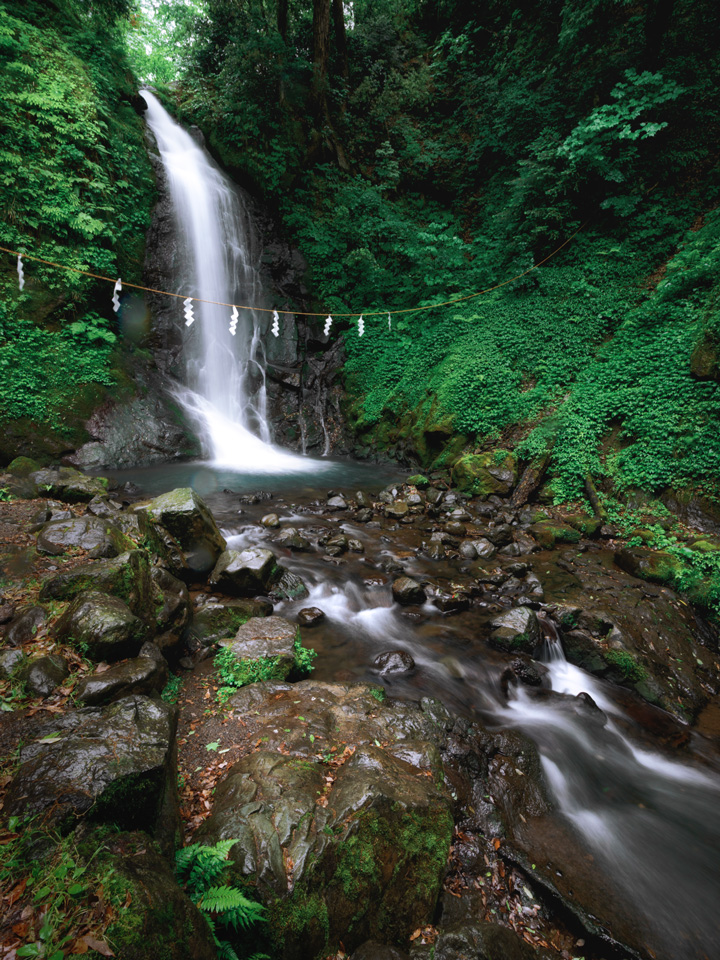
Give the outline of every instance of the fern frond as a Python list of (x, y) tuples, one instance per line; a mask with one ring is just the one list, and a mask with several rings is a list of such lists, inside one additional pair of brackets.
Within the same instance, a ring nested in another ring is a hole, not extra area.
[(225, 925), (229, 925), (236, 929), (248, 927), (252, 924), (264, 919), (264, 909), (262, 905), (248, 899), (239, 889), (226, 885), (208, 888), (199, 904), (204, 913), (211, 912), (217, 915), (217, 919)]
[(239, 960), (238, 955), (228, 941), (217, 941), (217, 952), (218, 960)]

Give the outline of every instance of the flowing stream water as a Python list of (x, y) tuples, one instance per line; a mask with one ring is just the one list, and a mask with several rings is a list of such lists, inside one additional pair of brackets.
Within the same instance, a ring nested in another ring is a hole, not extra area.
[[(371, 665), (378, 652), (399, 648), (411, 654), (418, 668), (410, 676), (384, 680), (390, 694), (401, 697), (438, 696), (452, 709), (496, 727), (515, 727), (529, 734), (539, 747), (544, 773), (559, 811), (589, 857), (612, 877), (614, 892), (629, 908), (649, 955), (669, 960), (708, 960), (720, 955), (720, 883), (717, 872), (720, 849), (720, 778), (717, 751), (696, 740), (680, 757), (674, 757), (629, 715), (616, 689), (566, 662), (559, 638), (550, 629), (544, 655), (553, 694), (588, 693), (609, 718), (604, 725), (589, 723), (562, 696), (537, 697), (519, 686), (504, 698), (499, 677), (508, 659), (486, 645), (488, 614), (480, 605), (448, 618), (429, 603), (413, 618), (392, 602), (388, 577), (378, 572), (384, 560), (400, 561), (409, 576), (455, 576), (452, 564), (439, 565), (422, 559), (401, 529), (390, 538), (371, 528), (337, 520), (322, 511), (328, 486), (376, 489), (395, 478), (392, 469), (307, 460), (271, 446), (266, 416), (262, 347), (267, 330), (255, 312), (243, 310), (235, 339), (229, 334), (229, 308), (195, 304), (196, 321), (188, 338), (188, 384), (180, 399), (199, 425), (211, 462), (161, 467), (115, 474), (120, 483), (131, 478), (148, 494), (190, 484), (206, 497), (231, 547), (265, 544), (309, 586), (310, 598), (278, 605), (277, 612), (293, 619), (300, 607), (316, 605), (327, 615), (309, 641), (319, 652), (315, 674), (317, 680), (379, 680)], [(183, 292), (203, 298), (260, 304), (263, 296), (254, 262), (252, 230), (235, 188), (191, 136), (170, 118), (153, 94), (145, 90), (148, 124), (156, 138), (172, 195), (184, 259), (177, 281)], [(292, 554), (279, 548), (259, 519), (272, 508), (302, 533), (321, 522), (363, 542), (363, 556), (349, 556), (339, 568), (323, 562), (318, 554)], [(261, 488), (275, 492), (274, 502), (238, 507), (237, 493)], [(322, 492), (314, 474), (324, 471)]]

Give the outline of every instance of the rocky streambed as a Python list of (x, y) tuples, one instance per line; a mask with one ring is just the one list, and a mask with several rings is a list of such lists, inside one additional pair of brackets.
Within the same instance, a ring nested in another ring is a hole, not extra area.
[(61, 940), (66, 955), (213, 957), (217, 951), (205, 919), (173, 872), (174, 852), (180, 845), (228, 842), (229, 878), (266, 906), (266, 922), (238, 937), (235, 948), (293, 960), (350, 956), (353, 960), (564, 957), (703, 958), (720, 942), (716, 906), (718, 892), (718, 631), (658, 577), (658, 555), (623, 544), (616, 529), (583, 512), (517, 503), (512, 480), (493, 477), (494, 492), (474, 499), (453, 488), (442, 473), (389, 485), (284, 492), (224, 490), (202, 499), (187, 486), (153, 497), (63, 468), (51, 471), (17, 460), (0, 483), (11, 499), (0, 504), (3, 552), (0, 746), (2, 750), (3, 947), (8, 957)]

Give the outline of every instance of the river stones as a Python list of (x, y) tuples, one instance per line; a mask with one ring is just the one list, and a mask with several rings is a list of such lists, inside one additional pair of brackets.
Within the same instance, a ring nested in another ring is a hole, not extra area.
[(457, 460), (452, 469), (453, 483), (461, 490), (482, 498), (486, 498), (491, 495), (507, 496), (512, 490), (517, 482), (518, 476), (517, 458), (513, 452), (501, 449), (477, 454), (469, 454)]
[(15, 676), (26, 685), (28, 692), (32, 695), (45, 698), (50, 695), (69, 675), (68, 661), (62, 656), (54, 654), (44, 656), (32, 658), (24, 663), (16, 672)]
[(210, 584), (214, 589), (232, 596), (251, 597), (266, 592), (277, 575), (276, 559), (273, 553), (266, 549), (253, 547), (242, 551), (227, 549), (220, 556), (210, 576)]
[(99, 477), (90, 477), (70, 467), (45, 468), (31, 472), (27, 476), (40, 490), (46, 491), (49, 496), (58, 498), (66, 502), (87, 502), (98, 496), (103, 497), (107, 495), (107, 479)]
[(277, 956), (289, 960), (322, 954), (341, 940), (349, 951), (367, 940), (402, 941), (434, 912), (453, 832), (451, 801), (438, 779), (438, 753), (431, 740), (437, 729), (417, 704), (382, 703), (368, 685), (319, 684), (308, 680), (297, 684), (263, 683), (244, 688), (226, 702), (231, 725), (235, 717), (253, 718), (253, 741), (257, 734), (263, 748), (240, 759), (217, 788), (212, 813), (196, 834), (197, 841), (211, 844), (225, 838), (239, 838), (229, 856), (241, 874), (254, 877), (260, 897), (269, 904), (272, 923), (268, 927)]
[(301, 535), (297, 529), (293, 527), (284, 527), (274, 539), (275, 542), (288, 549), (299, 552), (312, 550), (312, 546), (309, 540)]
[(227, 545), (204, 501), (190, 488), (178, 488), (151, 501), (143, 508), (148, 514), (166, 528), (182, 549), (190, 570), (197, 575), (207, 574), (212, 570)]
[(114, 595), (125, 602), (136, 615), (148, 619), (154, 612), (149, 556), (145, 550), (135, 549), (109, 559), (83, 564), (55, 575), (44, 583), (39, 596), (44, 600), (71, 600), (84, 590), (94, 590)]
[(403, 674), (411, 672), (415, 667), (415, 662), (411, 655), (405, 651), (401, 650), (385, 652), (377, 656), (373, 662), (373, 667), (380, 672), (381, 675)]
[(393, 519), (402, 519), (408, 516), (409, 510), (409, 504), (404, 500), (396, 500), (392, 502), (385, 504), (383, 510), (386, 517)]
[(408, 577), (400, 577), (393, 582), (392, 587), (392, 594), (395, 601), (403, 605), (422, 604), (426, 598), (425, 592), (422, 586), (414, 580)]
[(239, 627), (233, 640), (220, 640), (220, 646), (231, 650), (238, 660), (276, 659), (276, 676), (281, 679), (286, 678), (294, 666), (295, 658), (295, 643), (298, 636), (298, 627), (280, 616), (269, 616), (261, 618), (252, 618)]
[(96, 673), (82, 679), (77, 685), (75, 692), (76, 701), (88, 706), (109, 702), (131, 694), (149, 694), (161, 692), (167, 682), (168, 676), (168, 667), (163, 657), (140, 656), (115, 665), (101, 673)]
[(53, 555), (61, 555), (71, 548), (76, 548), (87, 552), (91, 558), (100, 558), (115, 557), (130, 545), (122, 533), (111, 525), (103, 518), (88, 516), (59, 520), (53, 520), (46, 524), (38, 534), (37, 545), (38, 551)]
[(212, 598), (200, 606), (195, 612), (188, 630), (186, 643), (191, 653), (197, 653), (212, 646), (221, 640), (234, 637), (239, 627), (251, 618), (267, 616), (272, 613), (272, 604), (266, 600), (234, 599), (221, 602)]
[(342, 495), (338, 494), (329, 497), (326, 503), (327, 510), (334, 511), (346, 510), (348, 506), (346, 501)]
[(309, 607), (301, 609), (298, 613), (298, 620), (301, 625), (310, 627), (316, 625), (325, 619), (325, 614), (319, 607)]
[(491, 645), (506, 651), (518, 651), (532, 654), (541, 641), (542, 637), (538, 618), (532, 609), (524, 606), (513, 608), (503, 613), (490, 622), (493, 631), (490, 637)]
[(271, 601), (275, 602), (279, 602), (287, 600), (298, 600), (303, 599), (309, 595), (309, 591), (300, 577), (284, 568), (280, 566), (276, 567), (279, 577), (273, 583), (267, 594)]
[(113, 661), (136, 655), (148, 635), (146, 624), (132, 613), (129, 607), (118, 598), (94, 591), (85, 591), (77, 596), (62, 616), (56, 627), (57, 636), (82, 649), (87, 657), (96, 662)]
[(261, 520), (260, 523), (267, 528), (271, 529), (280, 527), (280, 519), (276, 513), (272, 513), (264, 516)]
[(92, 811), (94, 819), (130, 828), (141, 826), (166, 842), (172, 838), (177, 827), (177, 794), (174, 752), (177, 712), (172, 706), (141, 696), (130, 696), (104, 708), (90, 707), (61, 714), (34, 729), (35, 739), (20, 750), (20, 765), (9, 784), (4, 809), (8, 815), (37, 816), (47, 823), (59, 824)]

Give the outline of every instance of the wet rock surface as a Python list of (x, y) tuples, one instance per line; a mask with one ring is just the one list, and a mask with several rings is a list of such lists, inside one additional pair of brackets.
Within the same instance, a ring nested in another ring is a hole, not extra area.
[(128, 695), (160, 693), (166, 684), (168, 677), (168, 666), (163, 657), (140, 656), (115, 665), (101, 673), (91, 674), (79, 682), (75, 691), (76, 700), (83, 705), (92, 706), (116, 700)]
[(250, 660), (271, 659), (276, 661), (276, 675), (284, 679), (292, 669), (295, 658), (295, 642), (298, 635), (298, 628), (286, 619), (275, 615), (261, 618), (252, 618), (239, 627), (233, 639), (220, 641), (220, 647), (231, 650), (238, 660)]
[(210, 575), (210, 586), (221, 592), (233, 596), (252, 597), (267, 591), (276, 576), (276, 564), (275, 555), (269, 550), (252, 548), (243, 551), (225, 550), (220, 556)]
[(141, 696), (131, 696), (103, 708), (88, 707), (55, 717), (36, 728), (34, 741), (21, 749), (19, 767), (8, 787), (4, 806), (9, 815), (36, 816), (60, 825), (68, 816), (78, 817), (92, 811), (94, 818), (134, 828), (141, 825), (150, 830), (164, 843), (170, 842), (177, 826), (176, 777), (173, 763), (177, 714), (173, 707)]
[(200, 575), (208, 573), (215, 565), (220, 555), (226, 549), (226, 543), (204, 501), (191, 488), (179, 488), (150, 501), (145, 508), (146, 512), (163, 526), (182, 548), (188, 565), (194, 573)]
[(146, 624), (132, 613), (129, 607), (119, 599), (96, 591), (84, 591), (78, 595), (65, 612), (57, 625), (57, 634), (85, 652), (89, 659), (97, 661), (106, 660), (117, 660), (137, 653), (149, 633)]

